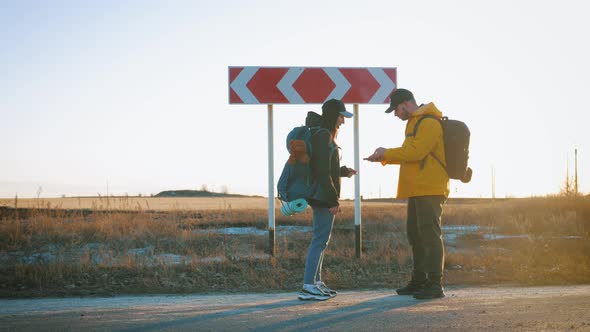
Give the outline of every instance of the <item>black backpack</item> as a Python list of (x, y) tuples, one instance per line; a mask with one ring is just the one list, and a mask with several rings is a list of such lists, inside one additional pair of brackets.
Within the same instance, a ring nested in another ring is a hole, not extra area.
[[(416, 135), (418, 127), (422, 120), (429, 118), (436, 119), (441, 125), (443, 131), (443, 135), (446, 165), (431, 152), (430, 155), (440, 163), (451, 179), (458, 179), (465, 183), (470, 182), (472, 175), (472, 169), (468, 166), (469, 150), (470, 132), (467, 126), (464, 122), (457, 120), (449, 120), (446, 116), (441, 119), (432, 115), (425, 115), (419, 119), (415, 126), (412, 134), (409, 134), (405, 137), (411, 137)], [(423, 163), (426, 162), (424, 158)]]

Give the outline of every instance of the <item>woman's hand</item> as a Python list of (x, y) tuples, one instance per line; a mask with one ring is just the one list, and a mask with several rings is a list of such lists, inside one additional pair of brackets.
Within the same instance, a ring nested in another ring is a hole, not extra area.
[(339, 206), (337, 206), (329, 208), (330, 213), (334, 215), (336, 215), (341, 211)]
[(358, 172), (354, 169), (350, 168), (346, 166), (341, 166), (340, 169), (340, 176), (343, 177), (351, 178), (352, 176), (357, 174)]

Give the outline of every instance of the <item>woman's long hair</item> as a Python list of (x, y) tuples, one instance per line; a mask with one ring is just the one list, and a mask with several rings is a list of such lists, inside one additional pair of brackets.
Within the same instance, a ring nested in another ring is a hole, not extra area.
[(336, 127), (336, 123), (339, 116), (339, 112), (327, 112), (327, 113), (323, 115), (323, 123), (322, 127), (327, 129), (329, 130), (331, 134), (332, 142), (336, 143), (336, 138), (338, 133), (338, 129)]

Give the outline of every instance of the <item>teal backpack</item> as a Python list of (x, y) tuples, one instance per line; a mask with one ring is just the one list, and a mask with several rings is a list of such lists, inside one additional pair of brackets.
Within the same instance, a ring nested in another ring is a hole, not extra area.
[(295, 127), (288, 134), (286, 140), (286, 146), (289, 153), (289, 160), (286, 161), (277, 184), (278, 197), (282, 205), (281, 212), (285, 215), (291, 215), (295, 213), (303, 211), (307, 206), (307, 200), (314, 194), (315, 188), (311, 170), (311, 159), (313, 154), (311, 140), (312, 136), (322, 130), (328, 130), (319, 127), (318, 120), (319, 115), (309, 111), (306, 125)]

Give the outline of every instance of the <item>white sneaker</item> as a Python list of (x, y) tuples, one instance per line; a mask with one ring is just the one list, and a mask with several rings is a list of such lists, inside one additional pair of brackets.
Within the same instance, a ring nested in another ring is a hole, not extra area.
[(335, 297), (337, 294), (337, 292), (336, 291), (329, 288), (324, 282), (320, 281), (316, 283), (316, 287), (320, 289), (323, 292), (327, 294), (331, 297)]
[(330, 299), (331, 297), (330, 295), (324, 292), (315, 285), (304, 285), (301, 291), (297, 297), (301, 300), (313, 300), (322, 301)]

